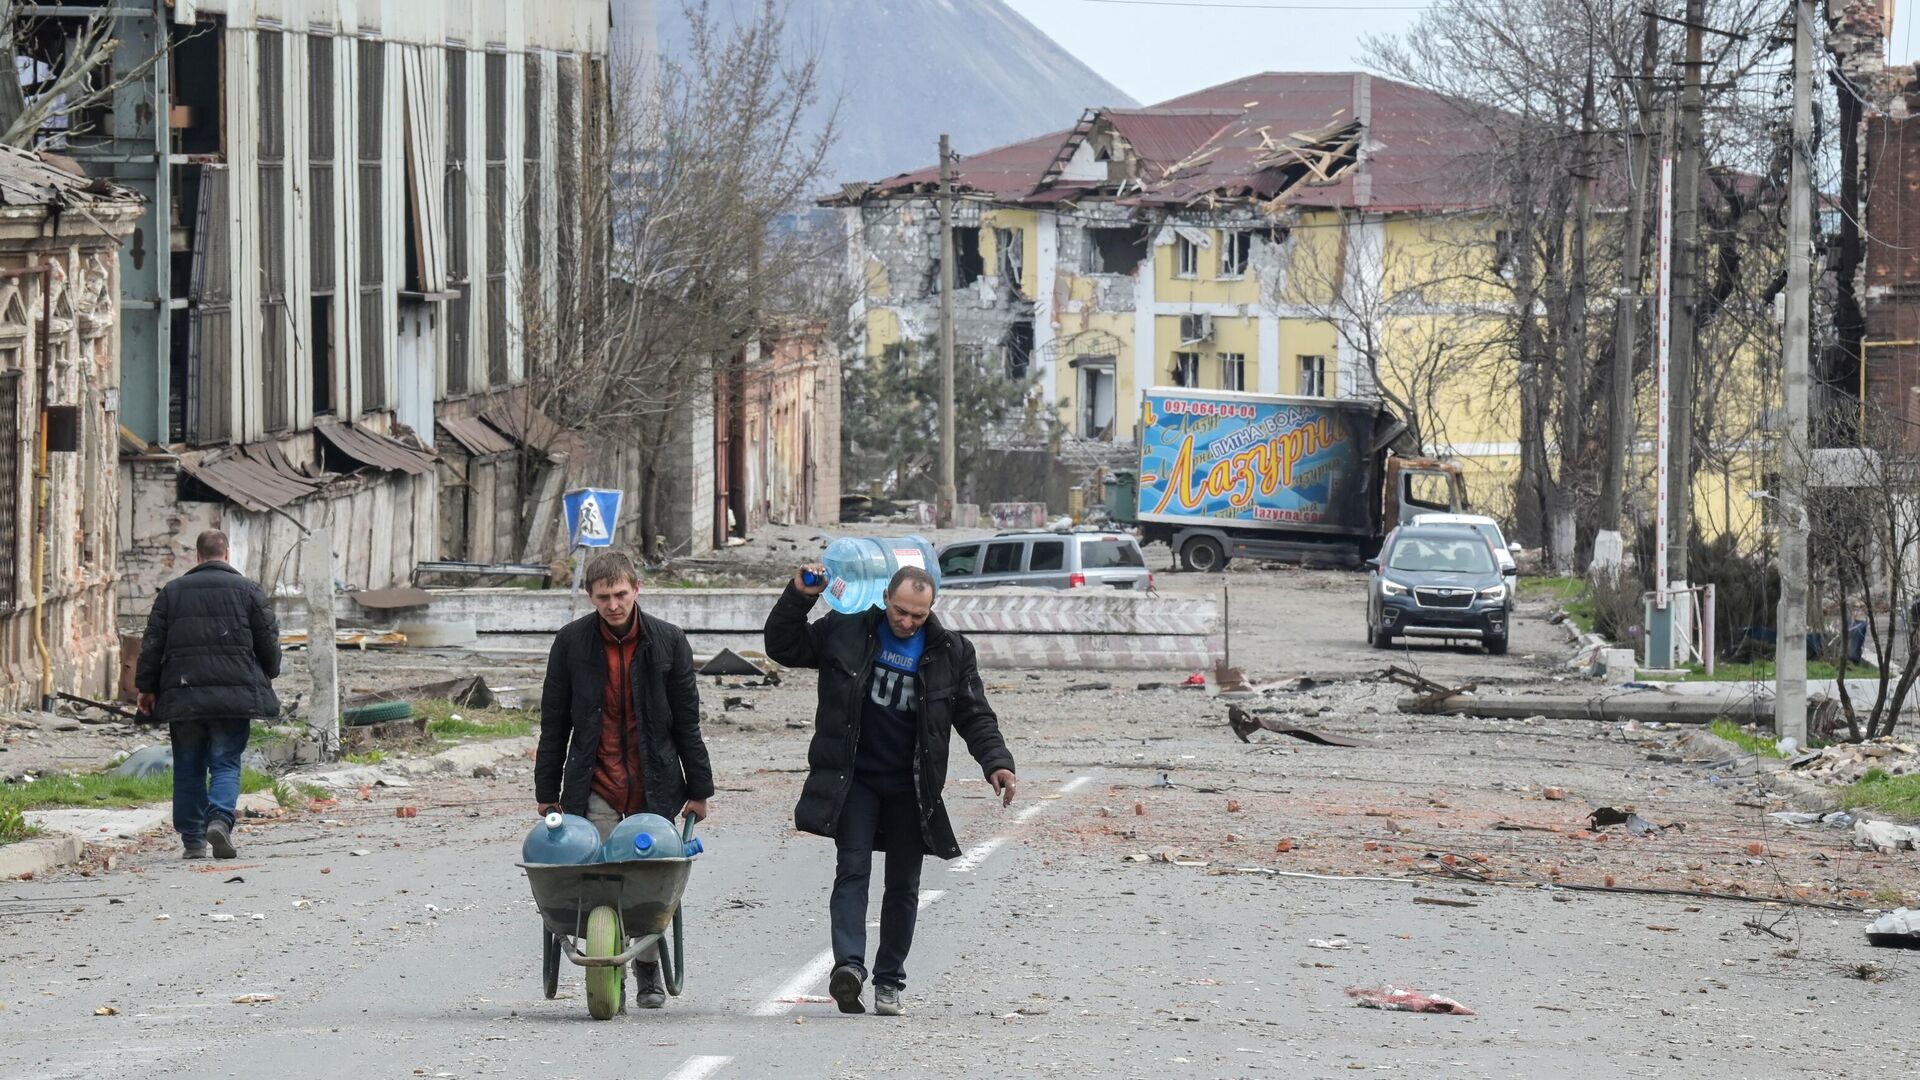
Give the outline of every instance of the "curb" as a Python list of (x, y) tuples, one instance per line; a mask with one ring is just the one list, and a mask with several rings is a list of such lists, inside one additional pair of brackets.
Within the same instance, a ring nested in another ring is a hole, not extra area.
[(1840, 789), (1806, 780), (1792, 773), (1785, 760), (1771, 757), (1763, 758), (1753, 752), (1738, 747), (1704, 729), (1688, 733), (1700, 745), (1742, 759), (1755, 758), (1762, 776), (1774, 787), (1785, 793), (1790, 808), (1797, 811), (1815, 813), (1844, 810), (1852, 814), (1856, 822), (1885, 822), (1890, 824), (1909, 825), (1909, 821), (1871, 809), (1848, 806), (1840, 799)]
[(52, 836), (37, 836), (0, 847), (0, 880), (10, 880), (38, 876), (79, 861), (84, 852), (85, 844), (79, 837), (69, 834), (59, 834)]

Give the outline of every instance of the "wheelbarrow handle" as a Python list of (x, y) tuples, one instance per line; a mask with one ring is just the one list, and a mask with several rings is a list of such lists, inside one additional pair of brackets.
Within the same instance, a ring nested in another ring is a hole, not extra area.
[(696, 817), (693, 813), (689, 812), (684, 815), (684, 821), (682, 835), (683, 844), (692, 839), (694, 825), (696, 821)]

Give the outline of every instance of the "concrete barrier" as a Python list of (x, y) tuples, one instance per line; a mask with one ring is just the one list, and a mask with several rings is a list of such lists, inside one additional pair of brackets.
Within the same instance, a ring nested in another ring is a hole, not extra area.
[[(1220, 654), (1218, 607), (1213, 600), (1179, 599), (1115, 590), (1005, 590), (951, 593), (940, 597), (937, 610), (943, 623), (974, 641), (982, 663), (993, 667), (1088, 668), (1145, 670), (1204, 669)], [(435, 591), (427, 609), (377, 610), (362, 608), (347, 594), (337, 600), (340, 625), (389, 629), (403, 622), (471, 624), (481, 635), (480, 650), (508, 646), (519, 652), (593, 609), (584, 596), (573, 598), (564, 590), (469, 589)], [(641, 605), (648, 613), (682, 627), (698, 650), (760, 648), (763, 623), (781, 592), (761, 589), (665, 589), (643, 591)], [(284, 631), (304, 630), (306, 616), (299, 598), (275, 599)], [(812, 611), (817, 618), (829, 609), (821, 602)]]

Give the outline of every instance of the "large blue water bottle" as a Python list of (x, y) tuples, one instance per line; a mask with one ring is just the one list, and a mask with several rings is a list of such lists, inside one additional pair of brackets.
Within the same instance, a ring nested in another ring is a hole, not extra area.
[(680, 858), (685, 856), (682, 838), (671, 822), (658, 815), (643, 813), (626, 817), (613, 830), (602, 848), (602, 862), (614, 862), (658, 858)]
[(926, 570), (938, 584), (939, 576), (937, 553), (926, 540), (918, 536), (881, 538), (848, 537), (835, 540), (827, 547), (822, 561), (829, 574), (824, 596), (831, 609), (846, 614), (855, 614), (884, 605), (884, 593), (894, 574), (904, 565)]
[(602, 847), (598, 830), (586, 818), (554, 811), (534, 826), (523, 841), (522, 862), (530, 864), (553, 865), (570, 865), (596, 862)]

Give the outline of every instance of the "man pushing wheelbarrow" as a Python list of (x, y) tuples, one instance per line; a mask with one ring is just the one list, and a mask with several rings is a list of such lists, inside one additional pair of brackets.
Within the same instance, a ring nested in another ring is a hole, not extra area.
[[(540, 815), (558, 811), (589, 819), (605, 841), (624, 817), (648, 812), (670, 820), (704, 820), (714, 787), (709, 756), (701, 734), (697, 682), (688, 639), (678, 627), (642, 613), (637, 602), (638, 578), (632, 561), (622, 554), (610, 552), (593, 557), (584, 569), (585, 584), (596, 611), (561, 628), (550, 651), (541, 701), (541, 726), (535, 768), (535, 793)], [(643, 947), (633, 961), (636, 1005), (650, 1010), (664, 1007), (666, 995), (657, 943)], [(549, 942), (549, 995), (558, 948), (563, 943)], [(670, 919), (679, 897), (677, 887), (665, 916)]]

